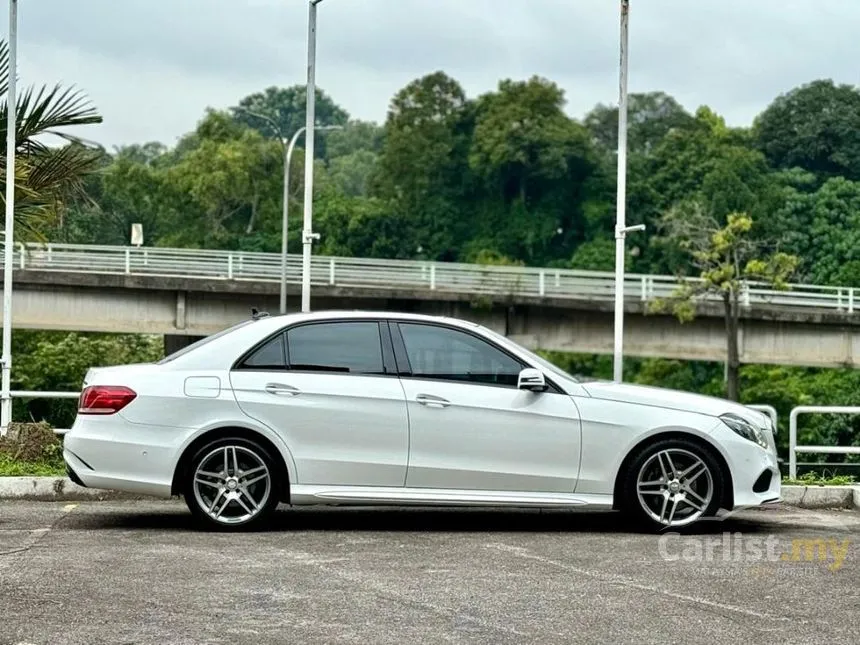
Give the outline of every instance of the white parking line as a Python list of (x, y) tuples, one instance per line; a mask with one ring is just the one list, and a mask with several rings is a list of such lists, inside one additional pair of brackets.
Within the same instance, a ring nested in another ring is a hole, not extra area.
[(743, 607), (712, 601), (706, 599), (673, 592), (655, 586), (643, 584), (617, 574), (599, 573), (583, 569), (549, 558), (535, 554), (524, 548), (500, 543), (487, 543), (484, 548), (499, 550), (527, 559), (536, 561), (600, 581), (639, 590), (662, 595), (676, 600), (680, 600), (707, 607), (720, 609), (757, 618), (767, 619), (777, 621), (784, 621), (788, 618), (759, 612)]

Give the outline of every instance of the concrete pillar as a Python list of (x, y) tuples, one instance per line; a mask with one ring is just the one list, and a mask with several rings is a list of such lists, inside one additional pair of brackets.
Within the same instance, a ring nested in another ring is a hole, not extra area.
[(178, 335), (164, 335), (164, 349), (165, 357), (184, 348), (202, 338), (198, 336)]

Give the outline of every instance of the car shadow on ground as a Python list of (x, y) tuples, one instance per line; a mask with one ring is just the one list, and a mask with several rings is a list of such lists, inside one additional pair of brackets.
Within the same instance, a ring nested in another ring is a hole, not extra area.
[[(534, 509), (486, 509), (438, 507), (430, 508), (384, 507), (326, 507), (300, 508), (281, 507), (260, 532), (299, 532), (303, 531), (360, 532), (462, 532), (485, 533), (493, 532), (560, 533), (648, 533), (640, 529), (621, 513)], [(133, 513), (116, 510), (109, 512), (90, 512), (78, 515), (68, 524), (69, 528), (96, 530), (138, 530), (203, 531), (184, 506), (176, 505), (175, 509), (160, 511), (145, 507)], [(726, 519), (712, 519), (675, 531), (687, 534), (710, 534), (726, 532), (763, 533), (778, 531), (780, 526), (766, 520), (767, 511), (747, 511), (742, 517), (732, 516)]]

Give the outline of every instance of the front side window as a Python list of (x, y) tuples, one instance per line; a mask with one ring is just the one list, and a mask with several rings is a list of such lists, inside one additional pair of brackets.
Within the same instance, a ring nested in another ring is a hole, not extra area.
[(437, 326), (407, 323), (399, 323), (400, 329), (413, 377), (417, 377), (516, 387), (522, 366), (518, 361), (485, 341), (465, 332)]
[(377, 375), (385, 374), (380, 333), (378, 323), (361, 321), (311, 324), (289, 329), (287, 333), (287, 356), (291, 370)]

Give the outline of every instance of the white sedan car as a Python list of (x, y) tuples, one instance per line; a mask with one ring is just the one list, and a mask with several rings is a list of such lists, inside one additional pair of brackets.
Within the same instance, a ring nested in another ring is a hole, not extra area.
[(487, 328), (455, 319), (392, 313), (328, 312), (255, 318), (213, 335), (154, 364), (91, 369), (86, 376), (77, 419), (64, 441), (64, 456), (72, 479), (80, 485), (167, 497), (181, 494), (200, 523), (213, 529), (245, 529), (263, 524), (280, 502), (296, 505), (438, 505), (564, 507), (622, 510), (651, 530), (686, 526), (724, 509), (753, 506), (780, 500), (780, 476), (770, 420), (765, 415), (729, 401), (655, 388), (577, 380), (531, 352)]

